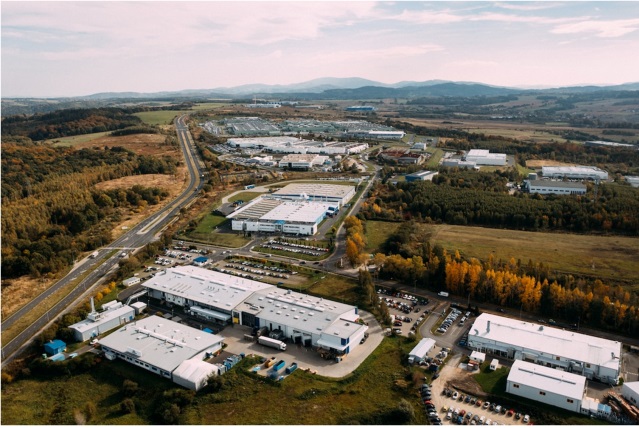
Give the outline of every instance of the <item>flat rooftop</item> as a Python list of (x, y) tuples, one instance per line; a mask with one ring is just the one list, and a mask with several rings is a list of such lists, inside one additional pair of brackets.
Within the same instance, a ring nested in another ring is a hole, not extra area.
[(592, 166), (542, 166), (542, 174), (547, 175), (545, 174), (562, 173), (576, 173), (599, 172), (606, 172), (598, 167)]
[(252, 310), (258, 317), (282, 324), (298, 328), (302, 331), (317, 334), (324, 333), (344, 338), (349, 337), (363, 326), (355, 322), (357, 317), (353, 314), (356, 307), (337, 302), (288, 290), (273, 288), (259, 291), (246, 300), (244, 311)]
[(530, 180), (530, 186), (543, 187), (566, 188), (582, 189), (586, 189), (586, 185), (582, 183), (578, 182), (566, 182), (562, 181), (542, 180)]
[(332, 204), (323, 202), (305, 201), (285, 201), (261, 217), (261, 220), (270, 221), (274, 221), (283, 220), (287, 222), (304, 223), (314, 223), (328, 211)]
[(230, 311), (254, 292), (271, 287), (272, 285), (194, 266), (179, 266), (165, 270), (164, 274), (160, 273), (144, 283), (144, 287), (164, 292), (200, 303)]
[(129, 354), (142, 361), (164, 370), (171, 372), (184, 361), (216, 345), (225, 339), (221, 336), (210, 334), (154, 315), (147, 318), (125, 325), (109, 335), (99, 340), (100, 344), (122, 353)]
[(245, 219), (259, 219), (283, 203), (284, 201), (277, 199), (259, 197), (227, 215), (227, 218), (233, 218), (237, 217)]
[(548, 391), (577, 400), (582, 400), (585, 388), (586, 378), (583, 376), (531, 363), (525, 361), (517, 360), (513, 364), (508, 376), (508, 381), (528, 386), (543, 391)]
[(292, 183), (273, 193), (275, 195), (286, 196), (306, 194), (311, 197), (324, 197), (339, 198), (341, 199), (347, 196), (355, 190), (354, 186), (346, 185), (318, 184), (319, 183)]
[(548, 353), (571, 360), (584, 362), (608, 368), (614, 370), (619, 370), (619, 358), (621, 354), (621, 346), (620, 342), (582, 334), (573, 331), (550, 327), (532, 322), (513, 319), (485, 313), (477, 318), (470, 329), (468, 338), (477, 337), (487, 341), (505, 343), (525, 349), (530, 349)]
[(96, 321), (86, 319), (71, 325), (68, 327), (83, 333), (107, 322), (121, 317), (134, 312), (134, 308), (128, 305), (124, 305), (117, 308), (104, 311), (100, 313), (100, 319)]

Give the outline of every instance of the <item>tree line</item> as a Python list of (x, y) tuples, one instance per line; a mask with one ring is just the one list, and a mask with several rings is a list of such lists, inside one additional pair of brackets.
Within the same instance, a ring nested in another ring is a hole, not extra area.
[[(572, 324), (578, 324), (622, 332), (631, 336), (639, 334), (639, 296), (620, 286), (605, 285), (600, 279), (589, 280), (568, 275), (553, 275), (548, 266), (529, 260), (527, 264), (513, 258), (507, 261), (495, 260), (491, 253), (484, 262), (475, 258), (465, 259), (456, 250), (453, 255), (438, 245), (431, 247), (430, 242), (422, 237), (411, 236), (411, 225), (407, 223), (388, 241), (397, 241), (398, 235), (404, 240), (421, 239), (421, 244), (411, 251), (404, 250), (403, 254), (376, 253), (370, 262), (375, 265), (375, 277), (398, 280), (407, 284), (451, 293), (478, 302), (487, 302), (565, 320)], [(387, 242), (387, 250), (397, 249), (392, 243)]]
[(364, 219), (403, 221), (413, 219), (419, 221), (529, 230), (533, 231), (552, 230), (562, 230), (577, 233), (615, 233), (635, 236), (639, 234), (639, 190), (626, 186), (607, 183), (598, 185), (596, 197), (591, 191), (585, 196), (567, 196), (518, 193), (517, 196), (510, 195), (496, 187), (500, 180), (482, 182), (484, 175), (467, 184), (465, 174), (453, 171), (448, 173), (442, 173), (431, 182), (399, 182), (395, 185), (378, 183), (372, 188), (368, 199), (363, 203), (360, 214)]

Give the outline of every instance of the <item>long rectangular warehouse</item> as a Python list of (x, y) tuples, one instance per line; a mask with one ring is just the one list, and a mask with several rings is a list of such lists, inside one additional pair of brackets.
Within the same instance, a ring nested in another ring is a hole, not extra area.
[(557, 368), (607, 383), (618, 384), (620, 370), (621, 342), (586, 335), (571, 331), (549, 327), (545, 325), (484, 313), (477, 318), (470, 329), (468, 337), (468, 346), (472, 349), (516, 360), (522, 360)]
[(274, 196), (283, 199), (297, 199), (304, 197), (313, 200), (317, 200), (333, 202), (339, 202), (341, 206), (348, 202), (355, 194), (355, 187), (347, 185), (324, 184), (312, 183), (293, 183), (282, 188), (273, 193)]
[(599, 180), (608, 180), (608, 172), (597, 167), (593, 166), (542, 166), (542, 175), (544, 178), (563, 179), (562, 178), (584, 180), (582, 179)]

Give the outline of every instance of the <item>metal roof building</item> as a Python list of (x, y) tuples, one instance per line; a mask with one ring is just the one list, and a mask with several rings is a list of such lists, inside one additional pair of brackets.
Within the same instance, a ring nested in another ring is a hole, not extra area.
[(326, 216), (327, 212), (335, 210), (337, 203), (329, 202), (306, 200), (305, 195), (301, 196), (299, 200), (286, 200), (276, 199), (270, 196), (257, 198), (226, 217), (231, 219), (232, 230), (257, 232), (255, 231), (308, 235), (313, 235), (317, 233), (318, 226)]
[(527, 190), (531, 193), (548, 194), (573, 195), (581, 195), (586, 194), (587, 189), (586, 185), (580, 182), (570, 182), (547, 180), (527, 180), (525, 185)]
[(283, 199), (298, 199), (305, 195), (308, 199), (335, 202), (339, 202), (341, 206), (348, 202), (355, 194), (355, 186), (309, 183), (292, 183), (274, 192), (272, 196)]
[(340, 353), (348, 353), (358, 346), (368, 327), (358, 323), (359, 316), (357, 307), (325, 299), (291, 291), (274, 287), (258, 291), (246, 300), (240, 310), (241, 324), (253, 327), (266, 327), (270, 330), (281, 330), (285, 338), (294, 343), (317, 346)]
[(542, 173), (543, 177), (561, 179), (561, 178), (576, 179), (607, 180), (608, 178), (608, 172), (593, 166), (542, 166)]
[(434, 339), (430, 338), (424, 338), (408, 353), (408, 359), (409, 363), (419, 362), (424, 359), (428, 352), (434, 347), (436, 343)]
[(148, 291), (149, 296), (172, 305), (183, 307), (193, 314), (208, 320), (215, 320), (225, 323), (230, 323), (234, 309), (255, 291), (270, 287), (272, 285), (193, 266), (177, 266), (157, 275), (143, 284)]
[(432, 181), (432, 180), (435, 175), (439, 175), (437, 171), (421, 171), (410, 174), (406, 174), (405, 178), (407, 182), (420, 181)]
[(466, 155), (464, 160), (474, 162), (478, 165), (491, 165), (502, 166), (506, 165), (506, 161), (507, 157), (506, 154), (500, 153), (490, 153), (489, 150), (477, 149), (471, 149)]
[(124, 305), (120, 302), (114, 302), (108, 305), (103, 305), (104, 311), (99, 313), (94, 310), (93, 298), (91, 300), (92, 312), (88, 315), (87, 319), (71, 325), (68, 327), (73, 331), (75, 339), (80, 342), (85, 341), (104, 333), (134, 319), (135, 313), (135, 309), (129, 305)]
[[(186, 361), (192, 359), (201, 361), (208, 356), (218, 351), (222, 348), (223, 337), (216, 335), (203, 333), (199, 330), (154, 315), (123, 327), (98, 341), (108, 359), (120, 358), (166, 378), (174, 380), (173, 372)], [(179, 372), (180, 379), (186, 379), (193, 385), (200, 387), (206, 384), (207, 375), (203, 376), (204, 370)]]
[(468, 337), (468, 346), (473, 349), (511, 359), (528, 361), (584, 375), (589, 379), (597, 379), (603, 382), (617, 384), (620, 370), (621, 342), (585, 335), (572, 331), (549, 327), (545, 325), (484, 313), (477, 318), (470, 329)]
[(506, 392), (540, 402), (580, 413), (586, 386), (586, 377), (523, 361), (515, 361), (508, 375)]

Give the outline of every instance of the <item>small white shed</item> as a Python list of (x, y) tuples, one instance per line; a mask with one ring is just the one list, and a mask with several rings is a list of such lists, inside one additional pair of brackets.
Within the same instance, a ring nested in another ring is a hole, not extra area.
[(493, 359), (490, 363), (490, 370), (492, 370), (493, 371), (498, 369), (499, 367), (499, 360), (497, 359)]
[(486, 356), (485, 353), (484, 353), (477, 351), (473, 351), (470, 356), (470, 360), (478, 363), (481, 364), (485, 361)]
[(138, 277), (132, 277), (122, 281), (122, 283), (125, 287), (129, 287), (134, 285), (140, 283), (140, 278)]

